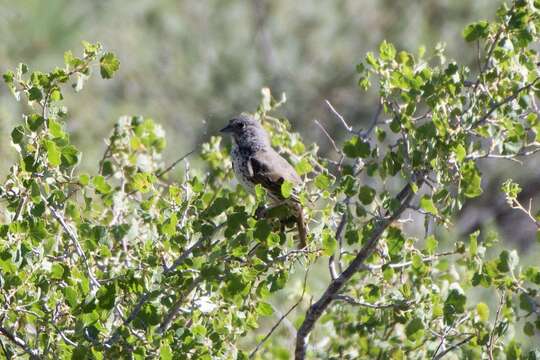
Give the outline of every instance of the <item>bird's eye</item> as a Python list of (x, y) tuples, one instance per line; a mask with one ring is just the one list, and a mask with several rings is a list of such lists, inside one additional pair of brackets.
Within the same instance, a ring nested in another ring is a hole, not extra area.
[(238, 125), (240, 129), (241, 127), (241, 129), (245, 127), (245, 124), (244, 123), (239, 123)]

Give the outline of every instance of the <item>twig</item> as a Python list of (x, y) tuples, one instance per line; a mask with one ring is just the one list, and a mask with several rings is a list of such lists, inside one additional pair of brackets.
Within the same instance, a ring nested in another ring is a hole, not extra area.
[(469, 335), (469, 336), (455, 344), (449, 347), (443, 351), (435, 357), (432, 359), (437, 360), (442, 359), (443, 355), (444, 356), (455, 349), (458, 348), (468, 342), (473, 338), (476, 336), (474, 335)]
[(383, 108), (382, 102), (379, 100), (378, 104), (377, 109), (373, 117), (370, 125), (366, 131), (362, 132), (360, 132), (360, 136), (365, 139), (368, 138), (371, 133), (377, 124), (378, 120)]
[(177, 258), (170, 267), (164, 266), (164, 270), (163, 274), (166, 275), (170, 274), (172, 272), (181, 265), (188, 256), (201, 246), (206, 239), (205, 237), (201, 237), (200, 239), (187, 249), (179, 256)]
[(355, 133), (355, 132), (352, 127), (347, 123), (342, 115), (338, 112), (337, 111), (328, 100), (325, 99), (325, 102), (328, 107), (333, 114), (339, 119), (345, 128), (348, 132)]
[(173, 169), (174, 169), (175, 166), (183, 160), (194, 153), (197, 149), (198, 148), (195, 148), (182, 156), (165, 169), (157, 173), (155, 177), (160, 178)]
[(499, 304), (497, 309), (495, 318), (494, 323), (489, 335), (489, 338), (487, 346), (488, 354), (488, 358), (489, 360), (493, 360), (493, 347), (495, 344), (497, 336), (496, 337), (495, 331), (504, 303), (504, 294), (500, 294)]
[(536, 226), (536, 227), (540, 229), (540, 221), (533, 215), (531, 210), (532, 204), (532, 199), (529, 199), (529, 205), (527, 210), (524, 206), (523, 206), (519, 200), (513, 198), (508, 200), (509, 204), (510, 202), (510, 207), (513, 209), (519, 210), (526, 214), (529, 218)]
[(176, 316), (180, 311), (182, 306), (186, 300), (187, 296), (204, 280), (202, 275), (198, 275), (189, 286), (183, 293), (179, 295), (177, 300), (169, 311), (160, 325), (157, 330), (158, 334), (163, 334), (169, 327), (172, 322)]
[(281, 316), (277, 322), (257, 345), (252, 351), (249, 356), (249, 359), (252, 359), (258, 351), (270, 337), (273, 333), (292, 311), (300, 304), (304, 297), (306, 288), (307, 280), (309, 272), (309, 267), (305, 273), (302, 292), (300, 297), (297, 302), (292, 305), (286, 313)]
[[(143, 306), (148, 300), (150, 296), (150, 291), (145, 293), (141, 294), (135, 306), (128, 317), (123, 321), (122, 325), (117, 328), (109, 338), (108, 340), (104, 342), (105, 347), (110, 347), (118, 340), (120, 333), (120, 329), (125, 326), (129, 325), (136, 317), (141, 311)], [(202, 244), (203, 240), (201, 239), (181, 254), (170, 267), (165, 268), (164, 274), (169, 274), (179, 267), (188, 256), (196, 249)], [(222, 223), (216, 227), (214, 232), (221, 228), (226, 223)], [(193, 288), (185, 295), (187, 296), (193, 289)], [(181, 296), (180, 299), (185, 300)], [(197, 285), (194, 280), (195, 286)]]
[[(157, 331), (162, 334), (166, 331), (179, 312), (186, 299), (189, 295), (204, 279), (202, 275), (200, 275), (194, 279), (192, 283), (178, 298), (178, 299), (173, 306), (169, 311), (160, 325)], [(214, 234), (226, 224), (224, 222), (214, 228), (213, 232), (206, 239), (211, 240)], [(175, 261), (175, 265), (170, 267), (166, 272), (169, 273), (179, 266), (181, 262)], [(210, 244), (211, 247), (213, 247), (222, 240), (218, 239), (218, 240)], [(188, 256), (184, 256), (182, 260), (186, 258)], [(193, 245), (191, 248), (196, 249)]]
[(0, 334), (3, 335), (12, 342), (19, 347), (26, 353), (30, 356), (31, 359), (35, 360), (39, 360), (40, 356), (38, 355), (37, 351), (33, 350), (21, 339), (17, 337), (6, 329), (2, 327), (0, 327)]
[(492, 105), (488, 112), (478, 120), (472, 124), (472, 128), (476, 127), (481, 124), (485, 122), (494, 112), (502, 106), (514, 100), (524, 91), (528, 90), (535, 85), (540, 79), (538, 76), (534, 81), (517, 89), (513, 94), (498, 102)]
[(113, 333), (108, 340), (104, 342), (104, 347), (109, 348), (117, 341), (120, 335), (120, 331), (121, 327), (126, 326), (132, 321), (133, 321), (140, 311), (150, 296), (150, 292), (146, 292), (140, 296), (139, 300), (130, 314), (123, 322), (122, 326), (119, 326)]
[(28, 194), (28, 188), (23, 194), (20, 200), (18, 205), (14, 216), (12, 220), (12, 222), (16, 222), (18, 219), (23, 209), (26, 204), (28, 197), (27, 192)]
[(76, 234), (65, 221), (56, 209), (51, 205), (43, 194), (41, 194), (42, 199), (45, 203), (51, 212), (51, 213), (72, 241), (75, 247), (77, 253), (82, 259), (88, 276), (90, 280), (90, 285), (92, 290), (95, 290), (100, 287), (99, 282), (95, 276), (88, 262), (88, 260), (79, 242)]
[[(438, 359), (448, 352), (448, 349), (443, 348), (446, 341), (446, 337), (452, 332), (452, 330), (456, 329), (464, 322), (468, 319), (468, 315), (466, 315), (454, 324), (450, 326), (446, 327), (446, 328), (441, 335), (432, 330), (431, 331), (441, 339), (439, 344), (436, 349), (434, 354), (432, 360), (437, 359)], [(439, 354), (438, 353), (441, 348), (443, 349), (442, 354), (443, 355)], [(450, 348), (450, 349), (455, 348), (455, 346)]]
[(324, 127), (319, 121), (315, 119), (314, 121), (315, 123), (327, 137), (335, 151), (340, 155), (340, 159), (338, 161), (337, 165), (338, 171), (341, 171), (341, 166), (343, 161), (345, 157), (345, 155), (341, 149), (337, 146), (335, 141)]
[(506, 159), (518, 162), (519, 163), (523, 163), (515, 157), (525, 157), (533, 155), (540, 152), (540, 146), (529, 148), (529, 149), (525, 148), (515, 154), (493, 154), (489, 152), (485, 154), (479, 155), (470, 155), (465, 158), (471, 160), (484, 159), (489, 158), (502, 159)]
[(346, 302), (352, 305), (370, 308), (375, 309), (398, 308), (406, 307), (412, 304), (414, 301), (401, 301), (393, 303), (368, 303), (357, 300), (351, 297), (352, 296), (338, 294), (334, 296), (334, 300), (338, 300)]
[[(378, 270), (387, 267), (394, 269), (400, 269), (412, 265), (412, 261), (404, 261), (406, 262), (394, 263), (386, 263), (378, 265), (366, 265), (362, 268), (369, 271)], [(441, 257), (458, 254), (458, 251), (447, 251), (449, 252), (444, 252), (436, 254), (422, 258), (422, 262), (426, 263), (434, 261)]]

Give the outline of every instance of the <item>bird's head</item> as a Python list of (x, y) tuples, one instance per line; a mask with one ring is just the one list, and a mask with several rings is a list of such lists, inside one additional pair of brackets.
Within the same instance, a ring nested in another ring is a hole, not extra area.
[(236, 144), (241, 147), (264, 146), (269, 146), (268, 134), (262, 126), (260, 122), (250, 115), (242, 114), (233, 118), (232, 118), (227, 126), (220, 130), (220, 132), (231, 134)]

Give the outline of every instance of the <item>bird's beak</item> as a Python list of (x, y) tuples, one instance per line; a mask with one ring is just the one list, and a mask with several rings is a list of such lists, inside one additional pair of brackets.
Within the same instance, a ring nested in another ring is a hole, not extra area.
[(221, 129), (220, 132), (223, 133), (228, 133), (232, 132), (232, 129), (231, 125), (227, 125), (227, 126)]

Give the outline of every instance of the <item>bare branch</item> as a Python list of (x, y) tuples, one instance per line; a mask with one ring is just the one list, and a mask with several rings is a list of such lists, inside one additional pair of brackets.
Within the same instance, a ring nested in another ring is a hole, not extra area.
[(345, 157), (345, 155), (341, 149), (337, 146), (335, 141), (324, 127), (319, 121), (315, 119), (314, 121), (317, 126), (319, 126), (319, 127), (329, 140), (332, 146), (336, 152), (340, 155), (340, 159), (338, 161), (337, 165), (338, 171), (341, 171), (341, 166), (343, 161)]
[(156, 176), (157, 178), (161, 178), (162, 177), (167, 173), (173, 169), (174, 169), (175, 166), (186, 158), (194, 153), (197, 149), (198, 148), (194, 148), (194, 149), (185, 154), (172, 163), (172, 164), (165, 169), (157, 173)]
[(328, 107), (333, 114), (340, 120), (342, 124), (348, 132), (355, 133), (352, 127), (352, 126), (349, 125), (344, 118), (332, 105), (329, 101), (325, 99), (325, 102)]
[(533, 155), (540, 152), (540, 146), (536, 145), (529, 148), (525, 148), (515, 154), (495, 154), (488, 152), (484, 154), (473, 154), (466, 157), (466, 159), (472, 160), (493, 158), (496, 159), (505, 159), (515, 161), (521, 164), (522, 162), (516, 158), (519, 157), (525, 157)]
[(360, 132), (360, 136), (365, 139), (368, 138), (371, 133), (377, 124), (378, 120), (383, 108), (382, 102), (379, 100), (376, 112), (373, 116), (370, 126), (364, 132)]

